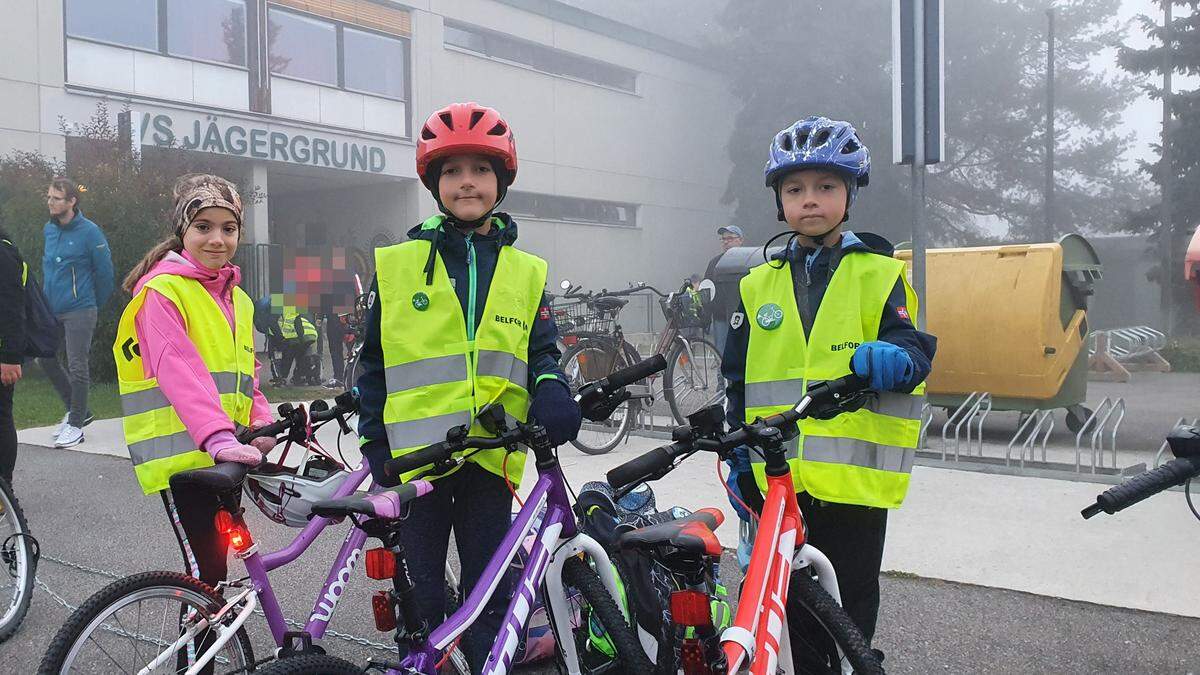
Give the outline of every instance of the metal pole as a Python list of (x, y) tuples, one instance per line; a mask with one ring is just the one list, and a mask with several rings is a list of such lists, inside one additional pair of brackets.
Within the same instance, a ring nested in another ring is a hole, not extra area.
[(1045, 178), (1044, 204), (1045, 212), (1045, 242), (1053, 241), (1055, 233), (1054, 207), (1055, 187), (1054, 175), (1055, 169), (1055, 101), (1054, 97), (1055, 77), (1055, 10), (1051, 8), (1046, 10), (1048, 21), (1047, 44), (1047, 63), (1046, 67), (1047, 79), (1046, 93)]
[(1174, 173), (1170, 134), (1172, 115), (1171, 109), (1173, 68), (1172, 55), (1173, 40), (1172, 35), (1172, 1), (1164, 2), (1163, 75), (1162, 108), (1162, 172), (1163, 170), (1160, 234), (1161, 267), (1160, 276), (1160, 300), (1166, 334), (1173, 334), (1174, 303), (1172, 291), (1174, 275), (1174, 262), (1172, 198)]
[(925, 135), (925, 87), (924, 0), (915, 0), (913, 4), (914, 88), (914, 155), (912, 167), (911, 189), (912, 211), (911, 238), (913, 245), (913, 267), (912, 282), (919, 304), (918, 329), (925, 329), (927, 309), (925, 302), (926, 278), (926, 231), (924, 225), (926, 140)]

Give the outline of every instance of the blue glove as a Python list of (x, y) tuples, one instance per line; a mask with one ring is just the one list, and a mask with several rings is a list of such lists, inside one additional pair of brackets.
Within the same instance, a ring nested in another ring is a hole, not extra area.
[(852, 355), (851, 366), (855, 374), (862, 378), (869, 380), (871, 389), (878, 391), (890, 391), (906, 385), (913, 376), (915, 367), (909, 354), (902, 348), (891, 343), (880, 341), (874, 341), (861, 344)]
[(545, 428), (554, 447), (576, 439), (581, 423), (581, 411), (566, 385), (557, 379), (546, 379), (537, 385), (529, 411), (530, 419), (536, 421)]
[[(731, 492), (744, 502), (745, 498), (741, 491), (739, 484), (739, 477), (751, 471), (748, 449), (744, 446), (740, 446), (734, 449), (735, 459), (726, 461), (729, 471), (726, 480), (726, 484)], [(732, 507), (740, 519), (748, 522), (752, 520), (751, 514), (733, 498), (727, 496)]]

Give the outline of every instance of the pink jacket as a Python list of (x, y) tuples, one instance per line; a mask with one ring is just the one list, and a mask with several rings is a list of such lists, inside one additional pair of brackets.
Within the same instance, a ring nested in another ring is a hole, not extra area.
[[(172, 405), (196, 444), (211, 452), (237, 442), (233, 438), (234, 425), (222, 408), (215, 384), (196, 349), (188, 337), (183, 318), (173, 303), (152, 289), (147, 292), (144, 304), (135, 318), (135, 327), (147, 377), (157, 377), (160, 389)], [(173, 274), (198, 280), (216, 301), (232, 328), (233, 322), (232, 288), (240, 281), (240, 269), (228, 263), (218, 271), (206, 268), (185, 252), (176, 253), (171, 252), (138, 281), (134, 295), (153, 277), (162, 274)], [(271, 410), (259, 387), (259, 363), (256, 359), (253, 386), (252, 427), (272, 421)]]

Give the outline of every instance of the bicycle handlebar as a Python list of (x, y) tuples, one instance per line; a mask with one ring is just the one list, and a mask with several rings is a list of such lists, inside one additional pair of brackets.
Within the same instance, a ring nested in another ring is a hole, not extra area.
[(1111, 515), (1165, 490), (1184, 483), (1188, 480), (1200, 476), (1200, 458), (1188, 457), (1179, 457), (1156, 468), (1136, 475), (1109, 489), (1097, 497), (1095, 503), (1082, 510), (1081, 514), (1084, 519), (1088, 519), (1102, 512)]
[(623, 389), (627, 386), (664, 370), (667, 364), (663, 354), (657, 354), (649, 358), (610, 374), (600, 380), (586, 384), (579, 389), (575, 398), (581, 409), (581, 414), (585, 419), (595, 422), (600, 422), (609, 418), (622, 403), (632, 397)]
[(781, 430), (807, 416), (808, 409), (813, 405), (838, 404), (867, 389), (867, 381), (851, 373), (841, 378), (812, 385), (801, 400), (792, 408), (766, 418), (757, 420), (727, 434), (695, 434), (696, 426), (692, 425), (677, 428), (676, 435), (685, 437), (671, 444), (654, 449), (609, 471), (606, 475), (609, 484), (617, 490), (629, 485), (660, 478), (674, 469), (676, 459), (701, 450), (710, 450), (722, 455), (742, 444), (754, 445), (779, 438)]
[(337, 396), (333, 407), (318, 407), (326, 405), (323, 400), (314, 401), (307, 411), (302, 407), (294, 407), (289, 404), (282, 404), (279, 409), (281, 419), (253, 430), (247, 429), (237, 434), (238, 441), (245, 444), (256, 438), (269, 437), (276, 437), (286, 432), (303, 432), (308, 424), (320, 425), (336, 419), (347, 434), (351, 431), (345, 421), (344, 417), (357, 411), (359, 402), (353, 391), (347, 391)]
[(472, 449), (498, 449), (521, 443), (534, 447), (549, 446), (549, 438), (544, 428), (538, 423), (525, 424), (518, 422), (515, 429), (505, 430), (495, 437), (478, 437), (468, 436), (470, 425), (462, 425), (449, 430), (445, 441), (439, 442), (398, 457), (386, 461), (383, 468), (387, 476), (397, 478), (404, 474), (429, 465), (435, 465), (450, 460), (454, 453)]

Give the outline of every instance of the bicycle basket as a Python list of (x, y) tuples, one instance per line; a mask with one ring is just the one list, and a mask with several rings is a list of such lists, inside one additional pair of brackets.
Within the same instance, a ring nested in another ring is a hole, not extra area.
[(660, 305), (667, 321), (674, 320), (679, 328), (695, 328), (706, 327), (710, 322), (710, 312), (707, 298), (709, 294), (705, 291), (697, 293), (686, 292), (674, 294), (668, 299), (660, 299)]
[(563, 334), (586, 332), (609, 333), (613, 332), (616, 315), (619, 311), (620, 305), (613, 307), (610, 303), (594, 302), (580, 302), (572, 304), (555, 306), (552, 309), (558, 329)]

